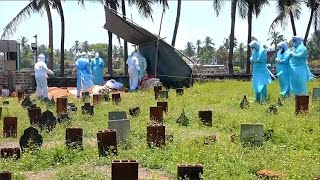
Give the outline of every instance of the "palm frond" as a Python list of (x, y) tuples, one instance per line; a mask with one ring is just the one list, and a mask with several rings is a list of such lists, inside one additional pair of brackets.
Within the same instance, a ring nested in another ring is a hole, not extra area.
[(238, 11), (241, 18), (244, 19), (247, 17), (248, 5), (246, 0), (238, 0), (238, 10), (240, 11)]
[(270, 26), (268, 33), (272, 33), (279, 24), (283, 27), (287, 26), (288, 22), (288, 13), (285, 12), (287, 11), (284, 11), (280, 13), (273, 21)]
[(25, 20), (28, 16), (29, 18), (31, 14), (37, 11), (42, 11), (42, 9), (39, 9), (35, 3), (34, 2), (30, 2), (27, 6), (22, 9), (6, 26), (3, 30), (4, 31), (2, 35), (1, 34), (1, 39), (4, 39), (15, 33), (17, 28), (23, 20)]
[(136, 5), (137, 9), (138, 7), (138, 12), (143, 15), (143, 16), (147, 18), (150, 17), (152, 20), (152, 15), (153, 11), (152, 7), (151, 7), (155, 1), (151, 0), (129, 0), (129, 5)]
[(224, 3), (224, 1), (222, 0), (213, 0), (213, 6), (215, 13), (216, 11), (217, 16), (219, 16), (221, 9)]

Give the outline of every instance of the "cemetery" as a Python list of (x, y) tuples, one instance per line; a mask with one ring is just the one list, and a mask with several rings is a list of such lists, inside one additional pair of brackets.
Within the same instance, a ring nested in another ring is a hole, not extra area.
[(320, 105), (318, 87), (320, 80), (316, 79), (308, 84), (311, 91), (308, 96), (297, 98), (292, 96), (286, 99), (277, 98), (278, 86), (273, 82), (269, 87), (269, 100), (262, 104), (254, 102), (250, 82), (230, 80), (196, 83), (190, 88), (167, 89), (161, 86), (135, 92), (112, 91), (108, 93), (108, 98), (103, 98), (101, 94), (83, 94), (83, 99), (70, 95), (51, 96), (51, 101), (47, 103), (36, 99), (34, 92), (18, 91), (11, 96), (1, 96), (0, 101), (0, 109), (2, 134), (0, 138), (1, 161), (0, 169), (5, 171), (0, 174), (1, 179), (36, 179), (138, 179), (253, 179), (315, 179), (319, 174), (319, 131)]

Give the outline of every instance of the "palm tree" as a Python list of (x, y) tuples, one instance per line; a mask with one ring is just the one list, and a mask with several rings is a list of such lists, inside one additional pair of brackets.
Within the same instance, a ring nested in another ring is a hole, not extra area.
[(186, 49), (184, 50), (185, 54), (189, 57), (191, 57), (195, 55), (195, 47), (192, 42), (187, 42)]
[(278, 32), (273, 31), (270, 35), (270, 38), (267, 39), (268, 41), (271, 40), (270, 46), (274, 45), (272, 46), (274, 46), (274, 50), (278, 49), (277, 48), (277, 44), (280, 42), (285, 40), (283, 35), (279, 35), (281, 34)]
[(174, 29), (172, 43), (171, 43), (174, 48), (175, 44), (175, 43), (178, 29), (180, 17), (181, 7), (181, 0), (178, 0), (177, 11), (176, 20)]
[(60, 76), (63, 77), (64, 75), (64, 59), (65, 53), (64, 49), (65, 33), (65, 25), (64, 14), (61, 2), (61, 0), (53, 0), (53, 7), (56, 8), (59, 14), (61, 23), (61, 35), (60, 50)]
[[(128, 50), (127, 43), (128, 42), (124, 41), (124, 62), (126, 62), (126, 61), (128, 58)], [(126, 11), (125, 4), (125, 0), (123, 0), (121, 1), (122, 7), (123, 20), (124, 19), (126, 19)], [(128, 75), (128, 67), (126, 66), (129, 66), (125, 63), (124, 63), (125, 65), (125, 75)]]
[(269, 29), (269, 33), (273, 31), (274, 31), (275, 27), (279, 24), (283, 27), (287, 25), (287, 22), (289, 18), (290, 20), (293, 32), (293, 36), (294, 35), (298, 34), (296, 33), (295, 20), (297, 20), (300, 18), (301, 10), (301, 5), (300, 0), (278, 0), (276, 5), (277, 7), (278, 15), (274, 20), (271, 25)]
[(207, 36), (205, 38), (204, 44), (205, 42), (204, 48), (206, 48), (208, 50), (212, 50), (214, 45), (216, 45), (212, 42), (213, 40), (213, 39)]
[(53, 46), (53, 35), (52, 18), (50, 8), (49, 4), (50, 5), (52, 5), (52, 2), (48, 0), (33, 0), (19, 12), (6, 26), (3, 30), (4, 30), (3, 35), (2, 33), (1, 39), (7, 38), (10, 35), (14, 34), (17, 28), (20, 23), (27, 15), (29, 18), (32, 13), (43, 13), (45, 10), (48, 18), (49, 34), (49, 68), (53, 69), (53, 52), (52, 54)]
[[(244, 0), (232, 0), (231, 3), (231, 28), (229, 40), (230, 40), (229, 43), (230, 43), (229, 47), (228, 62), (229, 74), (233, 74), (234, 73), (233, 66), (233, 61), (234, 47), (236, 46), (234, 41), (235, 39), (235, 34), (234, 36), (235, 30), (235, 25), (236, 15), (237, 5), (239, 8), (239, 15), (243, 18), (247, 17), (246, 16), (247, 8), (245, 1), (244, 3)], [(218, 0), (214, 0), (214, 9), (216, 12), (217, 16), (218, 16), (221, 10), (222, 5), (224, 1)]]
[(81, 48), (84, 52), (88, 53), (88, 51), (90, 51), (89, 45), (88, 41), (84, 41), (81, 45)]
[(18, 40), (19, 42), (23, 48), (26, 48), (28, 44), (26, 43), (28, 43), (28, 39), (24, 36), (23, 36), (19, 39)]
[(75, 52), (75, 54), (76, 54), (80, 53), (81, 47), (80, 43), (77, 39), (74, 43), (73, 47), (72, 47)]
[[(248, 35), (247, 42), (250, 43), (252, 39), (251, 40), (252, 32), (252, 18), (253, 14), (255, 14), (257, 18), (258, 17), (264, 5), (268, 4), (268, 0), (241, 0), (240, 3), (241, 3), (239, 11), (244, 12), (244, 10), (247, 10), (247, 17), (246, 17), (248, 21)], [(250, 74), (250, 58), (251, 52), (250, 48), (248, 48), (247, 52), (247, 56), (246, 73), (249, 74)]]
[(320, 1), (318, 0), (308, 0), (306, 3), (309, 8), (311, 9), (310, 14), (310, 16), (307, 28), (304, 39), (304, 44), (306, 44), (308, 37), (311, 25), (313, 19), (313, 22), (316, 34), (320, 32), (320, 25), (319, 27), (320, 21)]
[(203, 42), (201, 40), (197, 40), (196, 44), (197, 46), (197, 55), (199, 55), (201, 47), (200, 46)]

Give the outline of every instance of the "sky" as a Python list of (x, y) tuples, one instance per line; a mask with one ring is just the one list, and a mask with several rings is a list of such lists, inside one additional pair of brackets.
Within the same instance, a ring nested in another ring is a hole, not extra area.
[[(181, 49), (185, 49), (187, 42), (192, 42), (195, 44), (198, 39), (203, 41), (207, 35), (212, 38), (216, 48), (223, 44), (224, 39), (228, 37), (230, 33), (230, 25), (231, 19), (230, 6), (230, 1), (226, 1), (219, 16), (216, 15), (213, 9), (212, 1), (200, 1), (182, 0), (180, 21), (176, 43), (176, 48)], [(107, 31), (103, 28), (105, 22), (103, 6), (98, 3), (86, 2), (84, 8), (78, 5), (77, 1), (73, 0), (65, 0), (63, 4), (66, 27), (65, 49), (71, 48), (76, 40), (82, 42), (87, 40), (90, 44), (97, 43), (108, 43), (108, 37)], [(33, 14), (28, 18), (21, 22), (17, 29), (16, 33), (7, 39), (19, 40), (22, 36), (26, 36), (30, 43), (35, 41), (34, 35), (37, 34), (38, 38), (38, 44), (48, 44), (48, 24), (45, 12), (42, 16), (39, 14)], [(253, 22), (252, 35), (258, 39), (262, 45), (270, 46), (271, 41), (266, 41), (269, 37), (268, 33), (271, 23), (277, 15), (275, 1), (270, 1), (270, 5), (266, 5), (257, 19), (254, 15)], [(139, 15), (136, 6), (127, 6), (127, 16), (141, 26), (153, 33), (158, 35), (162, 11), (162, 5), (155, 4), (153, 7), (153, 21)], [(3, 34), (3, 29), (30, 1), (25, 0), (15, 1), (0, 0), (0, 10), (1, 14), (0, 21), (0, 33)], [(176, 16), (177, 1), (173, 0), (169, 2), (169, 9), (167, 9), (163, 17), (163, 22), (160, 36), (171, 45)], [(246, 43), (247, 35), (247, 21), (237, 16), (236, 23), (235, 35), (239, 43)], [(304, 37), (310, 13), (308, 9), (303, 4), (302, 12), (300, 20), (296, 21), (297, 34)], [(53, 17), (54, 37), (54, 49), (60, 49), (60, 18), (56, 10), (52, 10)], [(289, 39), (292, 37), (292, 29), (290, 25), (284, 29), (280, 27), (275, 29)], [(115, 45), (120, 45), (116, 37), (113, 41)], [(129, 53), (133, 50), (133, 46), (129, 44)], [(315, 31), (311, 27), (310, 34)]]

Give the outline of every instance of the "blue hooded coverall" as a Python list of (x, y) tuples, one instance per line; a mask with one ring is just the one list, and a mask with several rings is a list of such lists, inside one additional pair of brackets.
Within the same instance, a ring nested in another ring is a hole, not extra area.
[(100, 85), (104, 83), (103, 75), (104, 65), (104, 60), (102, 58), (98, 57), (99, 58), (93, 58), (91, 61), (92, 78), (91, 78), (94, 85)]
[(250, 42), (250, 47), (254, 49), (250, 58), (250, 62), (252, 63), (252, 83), (253, 89), (255, 93), (255, 97), (257, 102), (262, 102), (266, 100), (267, 98), (267, 84), (271, 83), (272, 81), (269, 70), (268, 70), (266, 65), (267, 61), (267, 53), (266, 49), (260, 47), (259, 43), (255, 41)]
[(80, 93), (81, 89), (83, 92), (88, 92), (89, 89), (94, 86), (90, 78), (90, 67), (88, 59), (84, 58), (85, 57), (81, 57), (76, 61), (77, 75), (77, 96), (80, 97)]
[(286, 43), (282, 41), (278, 44), (278, 48), (280, 49), (277, 53), (276, 69), (277, 73), (277, 77), (279, 82), (280, 88), (280, 94), (285, 97), (291, 96), (290, 95), (291, 91), (290, 80), (290, 76), (289, 72), (290, 68), (289, 66), (290, 52)]
[(310, 71), (309, 67), (307, 63), (307, 58), (308, 54), (307, 53), (307, 49), (304, 45), (302, 41), (302, 38), (294, 36), (292, 40), (293, 40), (293, 48), (290, 57), (290, 62), (289, 60), (290, 67), (291, 87), (294, 95), (307, 95), (308, 93), (307, 81), (314, 79), (314, 76)]

